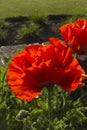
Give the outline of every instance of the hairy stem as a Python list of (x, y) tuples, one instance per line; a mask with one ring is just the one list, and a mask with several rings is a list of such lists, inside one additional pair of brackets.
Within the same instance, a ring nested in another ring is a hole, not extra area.
[(53, 126), (52, 117), (52, 95), (53, 89), (51, 85), (48, 87), (47, 86), (48, 94), (48, 106), (49, 118), (49, 130), (53, 130)]

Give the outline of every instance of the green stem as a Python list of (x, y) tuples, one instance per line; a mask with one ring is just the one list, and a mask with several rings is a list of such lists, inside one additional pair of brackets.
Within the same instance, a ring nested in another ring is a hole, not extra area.
[(48, 93), (48, 106), (49, 118), (49, 130), (53, 130), (52, 115), (52, 95), (53, 87), (51, 85), (47, 87)]

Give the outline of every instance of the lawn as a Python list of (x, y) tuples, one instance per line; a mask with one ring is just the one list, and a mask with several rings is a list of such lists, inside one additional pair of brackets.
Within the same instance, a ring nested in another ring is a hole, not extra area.
[(43, 0), (45, 1), (37, 0), (14, 0), (16, 1), (10, 0), (0, 0), (0, 17), (3, 18), (7, 17), (20, 16), (28, 16), (33, 15), (37, 13), (43, 15), (47, 15), (62, 14), (82, 14), (86, 15), (87, 13), (87, 0), (78, 0), (80, 1), (76, 0), (53, 0), (55, 1), (49, 0)]

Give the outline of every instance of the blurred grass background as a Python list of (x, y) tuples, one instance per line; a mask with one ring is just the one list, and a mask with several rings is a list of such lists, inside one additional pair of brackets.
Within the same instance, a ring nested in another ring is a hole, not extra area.
[(53, 0), (55, 1), (49, 0), (43, 0), (45, 1), (37, 0), (14, 0), (16, 1), (12, 0), (0, 0), (0, 18), (12, 17), (21, 16), (30, 16), (36, 14), (34, 13), (38, 13), (42, 15), (54, 15), (58, 14), (62, 15), (66, 14), (67, 15), (71, 14), (75, 15), (73, 14), (79, 15), (77, 14), (82, 14), (86, 15), (87, 13), (87, 0), (78, 0), (80, 1), (76, 0)]

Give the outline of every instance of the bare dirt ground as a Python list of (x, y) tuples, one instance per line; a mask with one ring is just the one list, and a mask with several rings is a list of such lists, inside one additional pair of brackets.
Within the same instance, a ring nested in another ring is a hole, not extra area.
[(11, 18), (6, 19), (6, 21), (10, 23), (9, 27), (8, 28), (8, 35), (6, 41), (0, 41), (0, 57), (6, 57), (8, 58), (13, 56), (18, 49), (21, 49), (25, 47), (26, 45), (34, 43), (40, 43), (47, 42), (50, 37), (58, 37), (61, 35), (58, 32), (58, 26), (60, 25), (61, 21), (63, 21), (68, 17), (66, 16), (49, 16), (47, 20), (48, 20), (47, 23), (48, 24), (42, 24), (41, 27), (42, 28), (39, 32), (38, 35), (32, 36), (34, 37), (29, 37), (27, 40), (21, 39), (18, 33), (18, 29), (24, 24), (27, 24), (29, 20), (29, 19), (25, 17)]

